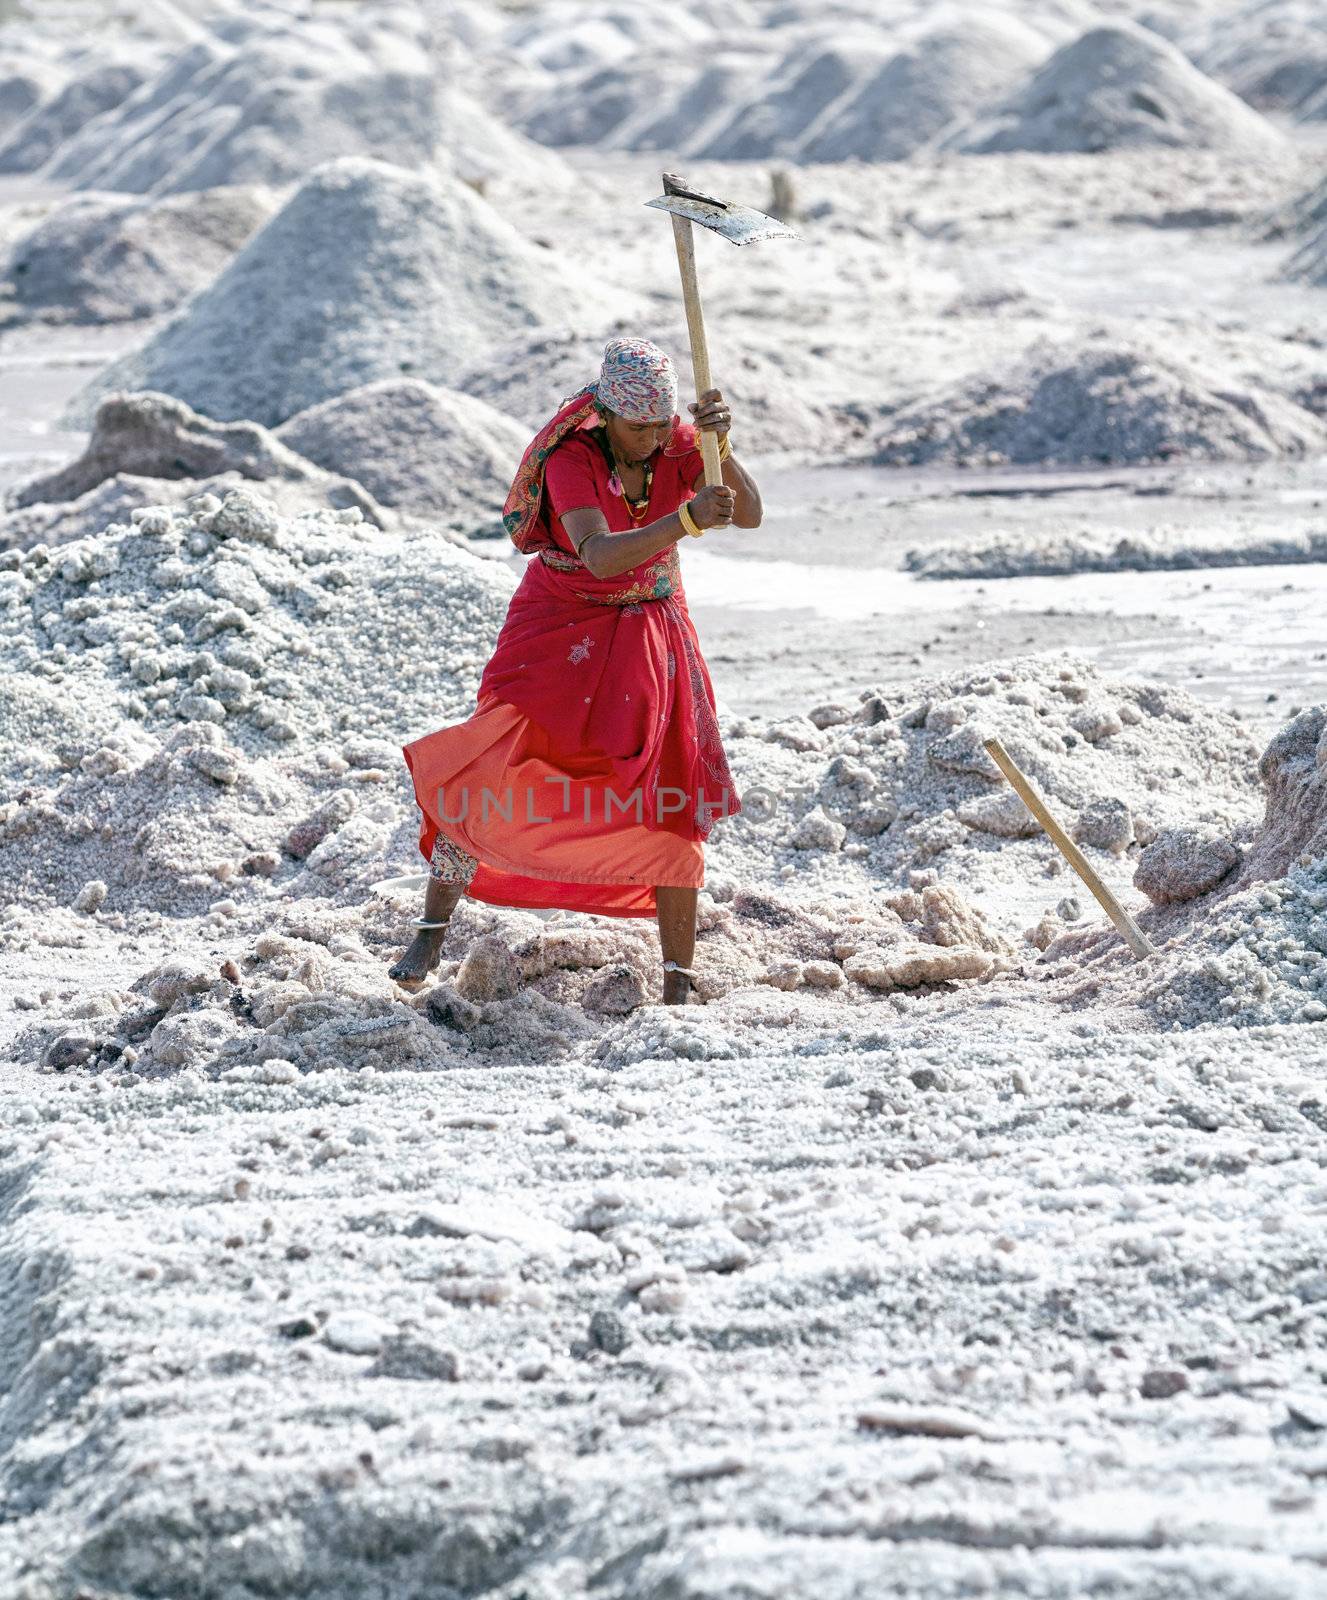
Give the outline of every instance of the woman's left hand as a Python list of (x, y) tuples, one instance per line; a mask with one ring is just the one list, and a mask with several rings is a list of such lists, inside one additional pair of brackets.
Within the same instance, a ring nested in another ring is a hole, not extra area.
[(710, 389), (703, 394), (697, 403), (690, 404), (688, 408), (692, 414), (696, 428), (701, 431), (712, 431), (721, 439), (728, 434), (731, 423), (731, 414), (729, 406), (718, 389)]

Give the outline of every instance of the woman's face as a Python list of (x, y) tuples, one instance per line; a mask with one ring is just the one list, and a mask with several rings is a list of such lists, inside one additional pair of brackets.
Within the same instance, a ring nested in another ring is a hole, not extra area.
[(644, 462), (667, 441), (672, 431), (673, 420), (654, 422), (633, 422), (610, 411), (605, 414), (605, 425), (614, 450), (619, 460), (626, 465), (638, 465)]

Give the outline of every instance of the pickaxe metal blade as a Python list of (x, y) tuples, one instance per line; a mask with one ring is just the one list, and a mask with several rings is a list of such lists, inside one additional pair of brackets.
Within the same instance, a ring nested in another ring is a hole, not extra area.
[[(665, 173), (663, 179), (665, 194), (645, 204), (671, 214), (681, 279), (698, 397), (712, 388), (707, 340), (697, 278), (692, 223), (696, 223), (738, 245), (783, 237), (799, 238), (795, 232), (776, 219), (749, 207), (737, 206), (689, 188), (677, 174)], [(699, 436), (707, 487), (723, 483), (718, 443), (712, 430), (704, 430)]]
[(800, 238), (797, 233), (780, 221), (751, 207), (736, 205), (685, 187), (671, 175), (665, 175), (665, 194), (645, 204), (704, 226), (738, 246), (778, 238)]

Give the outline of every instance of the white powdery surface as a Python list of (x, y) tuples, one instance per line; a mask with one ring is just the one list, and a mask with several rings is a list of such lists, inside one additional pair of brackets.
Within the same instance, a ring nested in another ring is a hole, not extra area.
[[(954, 1029), (852, 1055), (800, 1038), (738, 1061), (655, 1058), (617, 1071), (533, 1062), (504, 1069), (438, 1060), (436, 1071), (384, 1077), (372, 1067), (308, 1076), (278, 1059), (219, 1083), (188, 1073), (161, 1084), (109, 1077), (44, 1084), (0, 1102), (5, 1205), (3, 1588), (31, 1600), (84, 1592), (410, 1594), (441, 1590), (554, 1600), (717, 1600), (743, 1591), (777, 1600), (924, 1600), (946, 1591), (1075, 1600), (1309, 1600), (1325, 1553), (1313, 1495), (1324, 1466), (1320, 1145), (1327, 1098), (1319, 1030), (1279, 1027), (1229, 1040), (1024, 1038), (974, 1044)], [(1185, 1113), (1194, 1095), (1217, 1110), (1215, 1127)]]
[(775, 876), (802, 896), (865, 883), (952, 884), (970, 899), (979, 887), (1012, 886), (1055, 870), (1055, 850), (1036, 831), (983, 746), (995, 735), (1042, 792), (1063, 824), (1078, 835), (1109, 876), (1163, 828), (1204, 821), (1229, 830), (1255, 821), (1260, 803), (1255, 746), (1233, 716), (1201, 706), (1184, 691), (1106, 677), (1081, 660), (1021, 658), (914, 684), (906, 699), (865, 691), (856, 706), (834, 702), (766, 724), (745, 718), (728, 726), (725, 739), (740, 795), (757, 787), (775, 800), (749, 808), (716, 830), (707, 849), (708, 879), (716, 895)]
[(1190, 22), (1180, 39), (1183, 49), (1200, 68), (1225, 83), (1249, 103), (1259, 108), (1320, 117), (1327, 115), (1327, 34), (1318, 0), (1242, 0), (1239, 4), (1217, 6), (1215, 13)]
[(953, 136), (954, 147), (975, 153), (1027, 150), (1051, 152), (1098, 152), (1133, 146), (1168, 146), (1220, 150), (1232, 159), (1267, 158), (1285, 146), (1284, 138), (1273, 125), (1220, 84), (1205, 76), (1173, 45), (1144, 29), (1125, 22), (1093, 29), (1058, 51), (1004, 107)]
[(67, 79), (68, 73), (49, 52), (41, 48), (41, 41), (25, 37), (14, 39), (6, 37), (0, 53), (0, 138), (7, 137), (13, 127), (20, 122), (44, 100), (50, 98)]
[(951, 26), (928, 31), (882, 65), (856, 90), (839, 98), (805, 133), (796, 152), (801, 161), (832, 162), (854, 159), (873, 161), (902, 159), (918, 150), (959, 118), (967, 118), (1012, 89), (1045, 58), (1048, 48), (1044, 35), (1014, 18), (978, 14)]
[[(78, 496), (64, 501), (35, 501), (0, 515), (0, 550), (26, 550), (41, 545), (53, 548), (83, 539), (95, 538), (112, 525), (127, 523), (135, 511), (151, 506), (180, 508), (203, 493), (223, 499), (235, 489), (248, 489), (254, 475), (234, 468), (193, 478), (168, 479), (118, 471)], [(309, 464), (304, 474), (283, 481), (263, 479), (263, 493), (277, 511), (290, 518), (315, 509), (341, 510), (354, 507), (374, 526), (394, 525), (397, 519), (378, 505), (356, 483), (324, 473)]]
[(34, 105), (27, 115), (11, 127), (0, 146), (0, 173), (32, 173), (44, 168), (69, 137), (76, 135), (87, 125), (118, 106), (151, 76), (161, 53), (156, 47), (141, 47), (129, 53), (116, 49), (81, 63), (81, 69)]
[[(1293, 281), (1300, 281), (1319, 286), (1327, 286), (1327, 221), (1323, 221), (1311, 234), (1286, 265), (1285, 276)], [(1314, 211), (1322, 208), (1327, 197), (1319, 193), (1313, 197), (1315, 202)]]
[(401, 379), (373, 383), (297, 414), (276, 431), (277, 439), (326, 470), (352, 477), (384, 504), (419, 518), (440, 519), (468, 534), (502, 534), (500, 512), (531, 434), (527, 428), (478, 398), (417, 380)]
[(160, 389), (221, 420), (245, 418), (273, 427), (309, 407), (371, 382), (405, 375), (451, 384), (459, 367), (487, 355), (494, 345), (548, 318), (551, 303), (562, 322), (595, 321), (633, 304), (631, 297), (598, 286), (588, 287), (557, 258), (531, 244), (464, 183), (363, 158), (343, 158), (318, 167), (285, 205), (216, 279), (142, 347), (108, 366), (71, 402), (65, 423), (85, 426), (98, 397), (115, 389)]
[(1087, 529), (1043, 535), (998, 533), (976, 542), (908, 552), (906, 568), (926, 579), (986, 579), (1096, 572), (1185, 570), (1203, 568), (1327, 562), (1327, 532), (1272, 532), (1264, 530), (1211, 535), (1197, 540), (1185, 533), (1162, 527), (1141, 534), (1118, 537)]
[[(182, 507), (143, 507), (99, 536), (57, 549), (7, 553), (2, 620), (5, 667), (55, 687), (91, 738), (131, 721), (151, 731), (193, 720), (213, 722), (239, 749), (268, 752), (282, 743), (314, 744), (338, 727), (379, 740), (422, 716), (459, 710), (477, 680), (483, 645), (495, 635), (511, 586), (511, 577), (438, 537), (398, 539), (366, 525), (356, 509), (283, 518), (258, 491), (234, 490), (223, 501), (207, 494)], [(373, 659), (409, 653), (416, 628), (432, 640), (433, 675), (396, 683), (396, 662)], [(45, 761), (16, 737), (3, 748), (7, 768), (16, 756), (40, 771)], [(221, 670), (225, 657), (258, 658), (246, 669)], [(435, 704), (420, 710), (421, 692)]]
[(119, 195), (87, 194), (71, 197), (15, 243), (0, 270), (0, 314), (6, 297), (13, 302), (11, 315), (51, 322), (104, 323), (142, 318), (166, 313), (211, 281), (275, 209), (275, 197), (265, 189), (238, 187), (149, 201)]
[(1040, 339), (1014, 365), (985, 373), (894, 413), (877, 442), (876, 460), (891, 465), (949, 462), (957, 465), (1127, 463), (1174, 459), (1261, 459), (1308, 454), (1327, 445), (1327, 429), (1317, 415), (1293, 399), (1226, 367), (1221, 358), (1193, 359), (1174, 348), (1147, 347), (1130, 336), (1099, 334), (1063, 343)]
[[(73, 502), (62, 522), (71, 529), (83, 520), (92, 534), (120, 519), (107, 514), (101, 522), (90, 521), (98, 509), (116, 510), (116, 492), (98, 493), (114, 481), (129, 493), (131, 480), (140, 486), (139, 498), (131, 505), (148, 506), (158, 496), (175, 504), (223, 479), (261, 481), (266, 495), (283, 511), (357, 506), (367, 519), (382, 527), (391, 519), (358, 482), (332, 475), (298, 454), (260, 424), (217, 422), (168, 395), (150, 391), (137, 393), (113, 392), (98, 404), (85, 448), (74, 461), (13, 486), (4, 497), (5, 506), (29, 516), (56, 513)], [(9, 518), (9, 544), (36, 543), (21, 534), (23, 518)], [(73, 534), (63, 531), (46, 542), (62, 542)]]
[(161, 194), (253, 183), (280, 186), (299, 180), (317, 163), (339, 155), (376, 155), (411, 167), (431, 160), (439, 140), (437, 93), (431, 62), (418, 21), (406, 7), (367, 7), (359, 18), (285, 17), (273, 12), (247, 17), (232, 13), (147, 73), (111, 114), (94, 124), (71, 125), (45, 170), (50, 177), (78, 188)]

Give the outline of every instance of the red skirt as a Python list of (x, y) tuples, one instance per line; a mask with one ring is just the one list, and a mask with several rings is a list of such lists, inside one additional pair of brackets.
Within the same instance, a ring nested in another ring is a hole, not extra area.
[(716, 818), (741, 810), (720, 740), (712, 687), (681, 592), (624, 595), (619, 587), (611, 602), (570, 588), (567, 575), (536, 558), (528, 566), (482, 678), (474, 715), (403, 746), (421, 815), (420, 850), (429, 859), (439, 831), (481, 862), (466, 892), (486, 903), (529, 908), (561, 908), (604, 915), (656, 915), (655, 886), (701, 887), (704, 883), (704, 841)]

